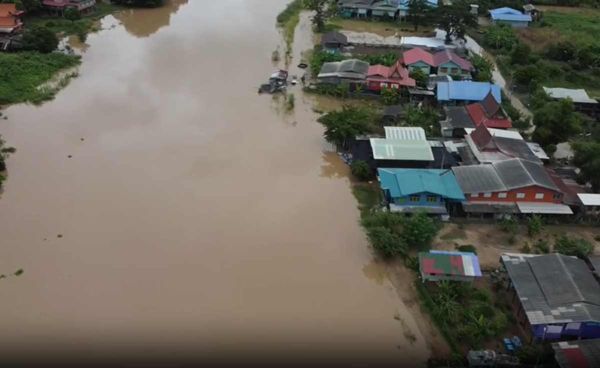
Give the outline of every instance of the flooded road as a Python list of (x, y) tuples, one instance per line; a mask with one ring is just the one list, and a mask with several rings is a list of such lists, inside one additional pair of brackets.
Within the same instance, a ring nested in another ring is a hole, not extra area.
[[(86, 359), (120, 359), (129, 353), (153, 362), (191, 357), (251, 361), (294, 358), (293, 362), (333, 359), (356, 363), (395, 362), (423, 363), (431, 353), (420, 326), (385, 275), (385, 269), (374, 262), (361, 227), (346, 168), (334, 154), (328, 152), (309, 97), (296, 88), (296, 108), (291, 114), (283, 111), (282, 102), (256, 93), (258, 85), (272, 72), (271, 53), (282, 42), (274, 26), (275, 15), (286, 5), (284, 0), (226, 0), (220, 1), (177, 1), (162, 9), (132, 11), (102, 20), (103, 31), (89, 36), (79, 76), (53, 100), (40, 107), (20, 105), (6, 109), (7, 120), (0, 121), (0, 134), (19, 151), (8, 160), (8, 177), (0, 202), (0, 273), (8, 274), (22, 268), (25, 273), (0, 280), (0, 357), (21, 357), (36, 351), (35, 359), (79, 354)], [(294, 55), (311, 42), (307, 16), (299, 26)]]

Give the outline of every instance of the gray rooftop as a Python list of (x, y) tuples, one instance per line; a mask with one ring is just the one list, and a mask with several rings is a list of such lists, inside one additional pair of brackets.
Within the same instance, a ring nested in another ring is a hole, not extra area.
[(475, 193), (498, 192), (507, 190), (506, 187), (492, 165), (471, 165), (469, 166), (455, 166), (452, 169), (459, 184), (464, 193), (468, 194)]
[[(600, 367), (600, 339), (588, 339), (590, 340), (570, 341), (565, 341), (552, 344), (555, 354), (555, 358), (560, 367), (561, 368), (598, 367)], [(575, 350), (579, 353), (574, 355), (569, 353)], [(585, 360), (585, 364), (578, 358), (582, 356)]]
[(577, 258), (558, 254), (540, 255), (516, 254), (503, 254), (502, 260), (528, 318), (532, 325), (543, 324), (595, 321), (600, 321), (600, 286), (584, 261)]
[(322, 67), (318, 76), (320, 78), (332, 76), (336, 76), (344, 78), (355, 78), (364, 79), (366, 76), (368, 71), (369, 65), (368, 63), (360, 60), (354, 59), (350, 59), (339, 62), (332, 62), (324, 63)]
[(463, 106), (453, 106), (449, 107), (444, 108), (447, 119), (444, 125), (450, 128), (475, 128), (475, 125), (472, 120), (470, 116), (466, 110)]
[(556, 88), (551, 88), (543, 87), (544, 90), (549, 97), (557, 99), (563, 99), (570, 98), (573, 102), (578, 103), (584, 103), (597, 104), (598, 101), (591, 98), (584, 89), (578, 89)]
[(492, 164), (497, 172), (502, 181), (508, 190), (526, 187), (535, 185), (552, 190), (559, 191), (555, 184), (543, 166), (529, 161), (518, 159), (510, 159), (512, 160), (499, 161)]

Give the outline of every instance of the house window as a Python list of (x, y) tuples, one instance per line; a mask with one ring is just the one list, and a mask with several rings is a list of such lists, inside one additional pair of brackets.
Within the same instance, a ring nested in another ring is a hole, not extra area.
[(562, 196), (560, 193), (555, 193), (553, 196), (553, 199), (555, 200), (559, 200), (563, 197)]
[(544, 193), (536, 193), (535, 195), (535, 199), (540, 200), (544, 199)]
[(469, 196), (472, 198), (477, 198), (479, 197), (479, 193), (473, 193)]
[(451, 68), (451, 74), (457, 74), (459, 73), (459, 69), (457, 68)]
[(484, 198), (490, 198), (492, 197), (492, 193), (484, 193)]
[(386, 83), (381, 83), (381, 88), (387, 88), (388, 86), (388, 84)]
[(507, 193), (505, 192), (500, 192), (502, 193), (498, 193), (498, 198), (503, 199), (507, 198)]
[(419, 202), (420, 200), (420, 196), (410, 196), (410, 201), (413, 202)]
[(525, 193), (517, 193), (516, 196), (517, 199), (524, 199), (525, 197)]
[(397, 84), (391, 84), (391, 88), (394, 89), (398, 89), (399, 87), (399, 85)]
[(427, 198), (427, 202), (432, 203), (437, 203), (438, 201), (436, 196), (428, 196)]
[(448, 72), (448, 68), (446, 67), (440, 67), (440, 73), (446, 73)]

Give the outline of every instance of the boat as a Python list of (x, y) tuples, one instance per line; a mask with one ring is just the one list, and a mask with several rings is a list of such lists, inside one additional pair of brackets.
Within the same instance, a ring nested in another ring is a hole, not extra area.
[(270, 94), (283, 91), (287, 88), (288, 71), (284, 70), (279, 70), (273, 73), (272, 73), (267, 84), (262, 84), (259, 88), (258, 93), (270, 93)]

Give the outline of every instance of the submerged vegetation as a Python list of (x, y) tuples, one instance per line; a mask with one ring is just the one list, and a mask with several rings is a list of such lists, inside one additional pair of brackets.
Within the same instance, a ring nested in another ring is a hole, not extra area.
[(295, 29), (299, 22), (300, 18), (300, 13), (304, 7), (304, 0), (292, 0), (286, 7), (277, 17), (277, 25), (281, 28), (286, 45), (286, 54), (290, 56), (292, 49), (292, 44), (294, 39), (294, 35)]
[(22, 52), (20, 53), (0, 53), (0, 104), (8, 104), (24, 102), (40, 103), (53, 97), (56, 91), (48, 88), (42, 88), (38, 87), (52, 79), (55, 74), (61, 70), (78, 65), (81, 57), (56, 53), (42, 54), (35, 52)]

